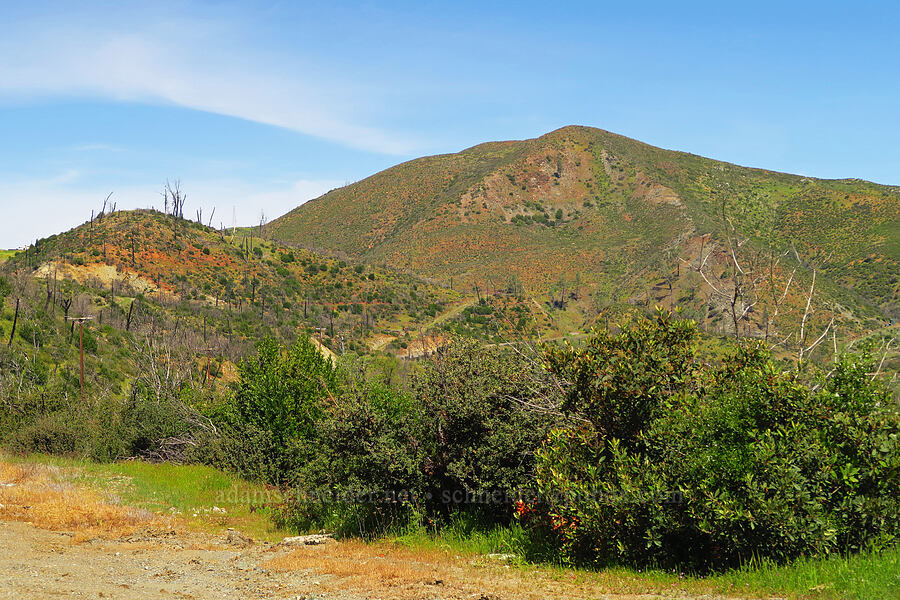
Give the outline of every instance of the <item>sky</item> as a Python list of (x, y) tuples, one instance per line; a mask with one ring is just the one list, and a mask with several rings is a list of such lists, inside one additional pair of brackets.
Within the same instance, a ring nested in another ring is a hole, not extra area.
[(161, 207), (164, 182), (178, 179), (187, 195), (186, 217), (200, 209), (217, 224), (250, 224), (273, 218), (326, 191), (419, 156), (457, 151), (485, 141), (532, 138), (568, 124), (595, 126), (660, 146), (745, 165), (826, 178), (854, 177), (898, 186), (900, 177), (900, 6), (889, 2), (650, 2), (450, 2), (226, 2), (118, 1), (0, 2), (0, 248), (18, 247), (85, 222), (110, 192), (119, 209)]

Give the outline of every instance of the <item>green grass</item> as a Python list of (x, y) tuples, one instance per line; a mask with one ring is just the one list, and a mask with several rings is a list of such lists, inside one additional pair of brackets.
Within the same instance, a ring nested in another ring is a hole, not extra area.
[(463, 554), (489, 554), (493, 553), (516, 554), (518, 563), (525, 564), (517, 558), (525, 555), (528, 547), (527, 534), (517, 523), (507, 527), (483, 527), (474, 519), (463, 514), (452, 519), (449, 525), (437, 530), (428, 529), (420, 526), (409, 526), (390, 538), (391, 541), (400, 545), (410, 547), (436, 548)]
[(749, 566), (742, 569), (710, 578), (721, 590), (748, 588), (756, 590), (768, 590), (791, 593), (797, 597), (850, 599), (857, 600), (900, 598), (900, 547), (895, 547), (880, 553), (867, 553), (846, 557), (835, 557), (823, 559), (801, 559), (791, 565), (779, 566), (769, 564), (756, 568)]
[(0, 250), (0, 264), (1, 264), (16, 254), (17, 251), (13, 250)]
[[(86, 460), (43, 455), (33, 455), (22, 458), (9, 458), (12, 462), (35, 463), (58, 467), (64, 480), (93, 489), (120, 503), (145, 509), (158, 514), (175, 516), (191, 527), (202, 531), (215, 532), (231, 527), (255, 538), (273, 541), (281, 539), (290, 533), (276, 528), (268, 517), (265, 508), (251, 511), (251, 507), (279, 501), (281, 497), (276, 491), (207, 466), (127, 461), (112, 463), (97, 463)], [(225, 513), (214, 511), (214, 507), (224, 509)]]
[(900, 546), (882, 552), (821, 559), (801, 559), (792, 564), (779, 566), (771, 563), (749, 564), (740, 569), (704, 577), (670, 571), (633, 569), (624, 567), (615, 567), (594, 571), (547, 563), (529, 563), (522, 558), (536, 550), (529, 542), (525, 531), (517, 524), (507, 527), (480, 528), (473, 520), (462, 517), (454, 519), (446, 528), (436, 531), (411, 526), (388, 540), (406, 547), (437, 549), (464, 555), (483, 555), (499, 553), (516, 555), (508, 562), (521, 568), (558, 571), (559, 577), (598, 578), (604, 581), (613, 581), (634, 593), (661, 593), (678, 590), (688, 593), (760, 597), (774, 595), (779, 597), (832, 600), (867, 600), (900, 598)]
[[(519, 569), (537, 569), (568, 580), (598, 579), (634, 593), (660, 593), (717, 594), (741, 597), (773, 596), (802, 599), (859, 600), (900, 598), (900, 546), (882, 552), (821, 559), (801, 559), (790, 565), (749, 564), (740, 569), (706, 577), (656, 570), (649, 571), (618, 567), (595, 571), (545, 563), (528, 563), (523, 557), (534, 552), (525, 531), (517, 524), (507, 527), (483, 527), (474, 519), (460, 516), (438, 531), (413, 525), (378, 543), (388, 542), (411, 548), (439, 549), (457, 554), (475, 556), (501, 553), (517, 555), (509, 563)], [(12, 462), (41, 464), (57, 467), (61, 479), (99, 491), (114, 501), (162, 514), (175, 515), (193, 528), (214, 533), (231, 526), (255, 538), (274, 541), (291, 533), (273, 527), (264, 510), (250, 511), (250, 505), (279, 500), (272, 490), (206, 466), (129, 461), (101, 464), (85, 460), (39, 455), (3, 458)], [(213, 506), (225, 509), (225, 513), (212, 512)]]

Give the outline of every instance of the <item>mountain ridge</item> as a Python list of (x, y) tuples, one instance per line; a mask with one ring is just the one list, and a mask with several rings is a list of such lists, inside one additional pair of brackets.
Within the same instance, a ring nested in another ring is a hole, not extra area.
[[(797, 267), (804, 282), (817, 270), (820, 288), (828, 301), (849, 306), (858, 317), (900, 317), (900, 188), (854, 179), (821, 179), (718, 161), (686, 152), (662, 149), (601, 129), (571, 125), (528, 140), (481, 143), (456, 153), (435, 155), (407, 161), (301, 205), (268, 225), (268, 235), (276, 240), (385, 264), (471, 291), (518, 278), (534, 295), (547, 298), (564, 288), (581, 288), (602, 306), (618, 302), (645, 303), (654, 295), (652, 280), (683, 278), (681, 264), (696, 266), (702, 248), (709, 242), (716, 253), (709, 263), (718, 276), (728, 271), (728, 231), (747, 248), (783, 255), (782, 277)], [(684, 291), (705, 287), (691, 280), (679, 284)]]

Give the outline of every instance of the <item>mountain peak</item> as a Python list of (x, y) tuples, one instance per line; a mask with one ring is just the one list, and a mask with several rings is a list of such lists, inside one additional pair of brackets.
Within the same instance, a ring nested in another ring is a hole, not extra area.
[[(726, 243), (723, 215), (745, 242), (761, 252), (790, 253), (803, 265), (817, 264), (821, 275), (833, 275), (834, 293), (874, 313), (900, 315), (900, 257), (894, 249), (900, 246), (900, 194), (897, 189), (863, 182), (819, 180), (738, 166), (685, 153), (660, 149), (601, 129), (571, 124), (530, 140), (482, 144), (458, 153), (411, 160), (304, 205), (269, 224), (272, 238), (380, 262), (471, 290), (515, 278), (535, 295), (548, 296), (580, 284), (598, 307), (611, 302), (656, 302), (677, 304), (677, 298), (665, 300), (655, 287), (675, 273), (682, 277), (681, 261), (690, 260), (707, 240), (720, 250)], [(682, 291), (703, 288), (698, 282), (684, 282)], [(666, 284), (666, 293), (678, 293), (674, 286)], [(728, 269), (724, 253), (720, 270)]]

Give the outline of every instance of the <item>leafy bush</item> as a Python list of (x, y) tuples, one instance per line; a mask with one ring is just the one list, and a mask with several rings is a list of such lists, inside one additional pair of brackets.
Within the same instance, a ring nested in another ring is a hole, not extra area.
[(22, 454), (41, 453), (67, 455), (83, 455), (89, 452), (89, 445), (90, 433), (83, 421), (74, 419), (69, 411), (60, 411), (43, 415), (24, 423), (4, 441), (4, 446), (9, 450), (15, 453)]
[(303, 470), (303, 483), (289, 510), (282, 513), (281, 521), (301, 530), (316, 527), (326, 527), (340, 534), (374, 535), (407, 523), (418, 506), (424, 490), (423, 453), (422, 441), (425, 437), (424, 423), (420, 405), (411, 397), (396, 392), (386, 385), (359, 380), (327, 409), (319, 425), (316, 453)]
[(316, 435), (316, 427), (324, 412), (323, 399), (332, 398), (338, 393), (339, 375), (331, 360), (322, 355), (308, 338), (303, 338), (285, 350), (273, 339), (268, 338), (258, 343), (256, 356), (245, 359), (239, 365), (241, 379), (236, 387), (233, 404), (234, 414), (229, 416), (229, 422), (258, 433), (263, 432), (271, 439), (275, 479), (271, 482), (286, 482), (294, 477), (296, 469), (302, 465), (301, 456), (309, 454)]
[(554, 393), (541, 362), (530, 360), (505, 348), (484, 348), (472, 340), (457, 339), (437, 355), (424, 363), (412, 380), (410, 393), (401, 393), (360, 374), (343, 386), (323, 407), (315, 427), (315, 450), (297, 473), (300, 488), (280, 519), (300, 529), (326, 526), (341, 533), (375, 535), (388, 529), (423, 522), (447, 522), (456, 512), (477, 513), (484, 523), (509, 522), (516, 493), (533, 479), (535, 453), (544, 437), (556, 424), (555, 418), (526, 409), (525, 402)]
[(271, 431), (242, 423), (225, 407), (218, 407), (209, 415), (215, 424), (216, 430), (203, 432), (197, 437), (197, 444), (189, 455), (191, 460), (210, 465), (240, 474), (248, 479), (266, 482), (279, 482), (284, 480), (285, 475), (301, 461), (298, 451), (295, 459), (291, 454), (297, 447), (293, 445), (286, 448), (276, 442), (275, 437)]
[(802, 555), (822, 555), (890, 544), (900, 532), (900, 423), (890, 395), (870, 379), (871, 357), (844, 357), (820, 391), (815, 391), (775, 363), (763, 345), (747, 343), (716, 367), (695, 360), (695, 326), (660, 314), (616, 335), (598, 335), (583, 349), (551, 352), (550, 367), (570, 382), (564, 407), (586, 422), (582, 427), (554, 432), (538, 455), (538, 502), (519, 510), (536, 535), (556, 538), (564, 559), (575, 562), (693, 567), (700, 570), (732, 566), (756, 557), (783, 561)]
[[(457, 338), (443, 351), (426, 363), (422, 371), (413, 376), (412, 392), (421, 404), (429, 437), (427, 443), (424, 470), (435, 507), (444, 511), (460, 507), (486, 511), (498, 518), (509, 517), (513, 496), (533, 481), (535, 454), (548, 432), (560, 423), (548, 413), (532, 410), (529, 405), (554, 404), (553, 398), (557, 392), (539, 359), (507, 348), (485, 348), (476, 340)], [(498, 491), (505, 502), (472, 504), (472, 497), (482, 501)]]
[(45, 329), (39, 324), (32, 321), (26, 321), (21, 323), (18, 329), (19, 336), (27, 343), (39, 347), (43, 346), (45, 339)]

